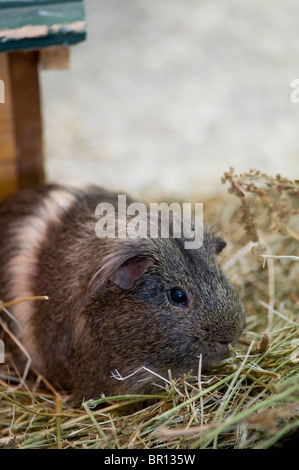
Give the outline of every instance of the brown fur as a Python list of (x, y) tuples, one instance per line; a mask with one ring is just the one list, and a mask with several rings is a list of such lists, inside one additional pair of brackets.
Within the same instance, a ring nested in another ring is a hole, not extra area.
[[(152, 382), (157, 380), (144, 370), (121, 382), (110, 376), (116, 369), (124, 378), (143, 366), (165, 376), (170, 368), (174, 375), (191, 370), (197, 373), (198, 355), (202, 354), (205, 367), (228, 352), (228, 344), (237, 339), (245, 325), (244, 309), (239, 297), (219, 267), (216, 256), (226, 244), (206, 225), (203, 246), (197, 250), (184, 250), (183, 239), (99, 239), (95, 234), (95, 207), (101, 202), (117, 203), (117, 195), (95, 187), (83, 190), (55, 185), (45, 185), (34, 190), (24, 191), (6, 200), (0, 207), (0, 298), (5, 302), (27, 295), (49, 295), (49, 302), (37, 301), (19, 305), (10, 309), (22, 326), (20, 331), (14, 322), (10, 325), (28, 350), (36, 367), (56, 386), (72, 394), (75, 399), (97, 397), (102, 393), (109, 395), (124, 392), (144, 393), (155, 390)], [(188, 294), (189, 304), (185, 307), (171, 304), (165, 292), (174, 287), (182, 287)]]

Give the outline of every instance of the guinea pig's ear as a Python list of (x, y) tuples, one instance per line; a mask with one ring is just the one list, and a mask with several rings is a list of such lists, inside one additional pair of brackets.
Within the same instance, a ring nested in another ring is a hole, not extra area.
[(217, 255), (224, 249), (227, 244), (222, 238), (218, 237), (215, 240), (215, 251)]
[(150, 258), (137, 256), (128, 260), (119, 267), (108, 279), (123, 289), (128, 289), (132, 288), (137, 280), (146, 272), (149, 267), (153, 264), (154, 260)]

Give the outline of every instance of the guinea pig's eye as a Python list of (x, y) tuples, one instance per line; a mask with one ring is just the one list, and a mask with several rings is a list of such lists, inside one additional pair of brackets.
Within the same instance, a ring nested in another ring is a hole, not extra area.
[(183, 307), (185, 307), (186, 306), (188, 302), (188, 298), (186, 293), (183, 289), (179, 288), (173, 288), (169, 290), (168, 289), (167, 294), (168, 298), (171, 303), (178, 306)]

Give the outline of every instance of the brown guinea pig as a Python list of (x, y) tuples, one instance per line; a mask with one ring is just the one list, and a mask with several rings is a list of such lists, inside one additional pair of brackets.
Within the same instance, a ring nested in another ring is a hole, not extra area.
[[(202, 247), (186, 250), (182, 238), (129, 238), (99, 238), (94, 231), (98, 219), (95, 210), (98, 204), (104, 202), (116, 205), (117, 195), (93, 186), (83, 189), (60, 185), (46, 184), (32, 190), (26, 190), (6, 199), (0, 206), (0, 300), (7, 302), (32, 296), (48, 295), (49, 301), (31, 300), (13, 305), (9, 308), (16, 321), (4, 318), (29, 353), (33, 366), (58, 388), (69, 393), (77, 400), (122, 393), (149, 393), (157, 389), (153, 383), (158, 379), (146, 370), (168, 377), (167, 371), (171, 368), (173, 376), (192, 370), (196, 375), (200, 353), (205, 368), (229, 352), (229, 344), (237, 340), (245, 326), (245, 314), (240, 298), (223, 273), (217, 262), (217, 255), (226, 244), (209, 226), (204, 226)], [(24, 366), (25, 357), (19, 350), (15, 357), (18, 364)], [(124, 380), (117, 380), (113, 374), (116, 370), (122, 377), (131, 376)]]

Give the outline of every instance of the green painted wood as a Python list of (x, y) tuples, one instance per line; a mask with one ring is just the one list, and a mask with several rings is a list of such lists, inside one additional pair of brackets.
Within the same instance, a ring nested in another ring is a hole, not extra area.
[[(21, 7), (30, 6), (37, 6), (49, 4), (60, 3), (60, 4), (67, 3), (70, 1), (68, 0), (18, 0), (0, 0), (0, 9), (3, 8), (11, 8), (21, 6)], [(75, 2), (82, 3), (82, 0), (73, 0), (73, 4)]]
[[(84, 5), (82, 0), (74, 0), (70, 1), (60, 0), (40, 0), (17, 2), (18, 1), (10, 2), (0, 0), (0, 52), (5, 52), (18, 50), (35, 49), (56, 45), (62, 45), (67, 46), (81, 41), (86, 38), (85, 15)], [(26, 33), (20, 35), (14, 32), (27, 26), (33, 27), (30, 34)], [(44, 26), (42, 33), (40, 29), (34, 29), (39, 26)], [(4, 30), (9, 32), (3, 35)]]

